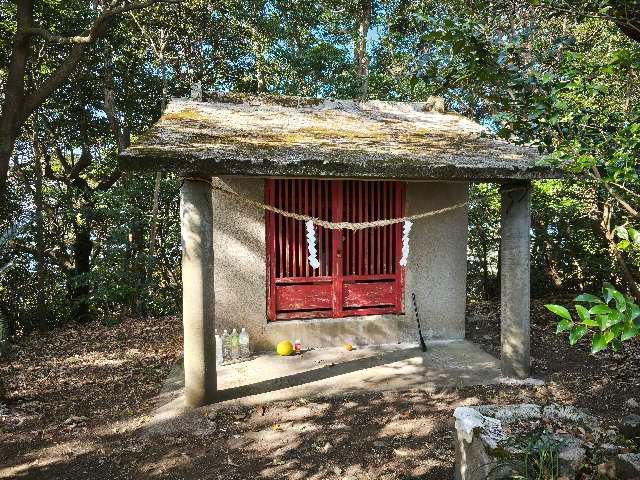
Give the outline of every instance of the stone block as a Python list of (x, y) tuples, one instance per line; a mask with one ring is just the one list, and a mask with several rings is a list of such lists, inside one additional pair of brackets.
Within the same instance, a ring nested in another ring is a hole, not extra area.
[[(455, 438), (456, 463), (454, 471), (456, 480), (495, 480), (513, 478), (514, 474), (523, 474), (522, 467), (525, 458), (547, 449), (553, 450), (557, 454), (559, 475), (572, 479), (586, 462), (589, 449), (596, 447), (590, 440), (602, 437), (599, 421), (584, 411), (570, 406), (552, 405), (543, 407), (533, 404), (519, 404), (502, 406), (486, 405), (457, 408), (454, 413), (456, 433)], [(544, 427), (550, 422), (561, 426), (556, 430)], [(567, 432), (582, 432), (584, 439)]]
[(636, 453), (619, 454), (615, 460), (615, 472), (616, 478), (623, 480), (629, 480), (633, 479), (636, 480), (640, 479), (640, 454)]
[(640, 415), (631, 414), (626, 416), (622, 419), (621, 426), (621, 433), (626, 437), (630, 439), (639, 438), (640, 436)]

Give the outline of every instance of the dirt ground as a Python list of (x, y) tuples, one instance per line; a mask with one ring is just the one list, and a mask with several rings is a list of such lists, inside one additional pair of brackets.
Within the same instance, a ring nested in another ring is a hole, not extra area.
[[(630, 343), (623, 353), (590, 356), (586, 345), (570, 349), (566, 338), (554, 335), (555, 322), (538, 301), (532, 306), (532, 336), (533, 376), (547, 380), (544, 386), (474, 386), (429, 393), (419, 389), (324, 399), (305, 398), (253, 407), (212, 407), (187, 430), (161, 434), (147, 427), (155, 396), (181, 352), (181, 326), (178, 318), (132, 320), (111, 328), (97, 324), (32, 335), (20, 340), (0, 363), (0, 478), (123, 479), (127, 478), (212, 479), (288, 478), (391, 479), (452, 479), (453, 443), (451, 414), (457, 405), (482, 403), (555, 402), (586, 407), (612, 425), (622, 414), (635, 413), (625, 402), (632, 397), (640, 401), (640, 345)], [(495, 356), (499, 355), (498, 307), (490, 302), (470, 305), (467, 323), (467, 337)]]

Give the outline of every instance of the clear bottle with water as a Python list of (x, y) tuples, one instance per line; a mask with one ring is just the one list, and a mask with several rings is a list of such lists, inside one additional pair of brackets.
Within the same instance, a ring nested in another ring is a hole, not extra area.
[(234, 328), (230, 336), (230, 347), (231, 359), (235, 360), (240, 357), (240, 348), (239, 335), (236, 329)]
[(227, 361), (231, 358), (230, 353), (231, 342), (230, 341), (231, 337), (226, 328), (223, 332), (221, 339), (222, 347), (222, 351), (223, 361)]
[(215, 343), (216, 361), (216, 365), (221, 365), (224, 361), (222, 339), (218, 332), (217, 328), (215, 331)]
[(249, 334), (243, 326), (239, 335), (240, 355), (241, 358), (250, 358)]

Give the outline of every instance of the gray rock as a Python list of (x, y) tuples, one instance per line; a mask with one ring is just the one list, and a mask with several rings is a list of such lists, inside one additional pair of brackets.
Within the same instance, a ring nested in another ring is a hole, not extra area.
[(505, 405), (501, 406), (491, 405), (484, 405), (473, 407), (484, 416), (497, 419), (506, 424), (521, 420), (531, 420), (540, 419), (542, 411), (539, 405), (531, 404), (515, 404), (513, 405)]
[(636, 409), (639, 407), (640, 407), (640, 404), (633, 396), (625, 401), (625, 405), (629, 407), (629, 408)]
[(550, 405), (544, 407), (542, 413), (542, 418), (562, 422), (568, 422), (580, 425), (588, 430), (593, 431), (600, 428), (600, 421), (596, 418), (588, 414), (584, 411), (575, 407), (567, 405)]
[(459, 430), (455, 445), (455, 457), (454, 480), (484, 480), (498, 478), (496, 474), (496, 460), (490, 456), (489, 452), (484, 443), (476, 433), (470, 442), (467, 442), (463, 434)]
[[(503, 458), (505, 452), (520, 455), (527, 453), (530, 447), (525, 444), (531, 441), (530, 432), (516, 425), (522, 422), (537, 425), (540, 421), (549, 420), (569, 426), (578, 427), (583, 432), (590, 432), (594, 440), (596, 435), (592, 433), (600, 429), (600, 421), (575, 407), (555, 405), (542, 408), (534, 404), (500, 406), (488, 405), (469, 407), (459, 407), (454, 412), (456, 432), (454, 479), (459, 480), (493, 480), (513, 478), (513, 473), (511, 464)], [(573, 479), (586, 460), (588, 450), (595, 445), (586, 443), (584, 439), (567, 434), (550, 433), (539, 439), (539, 443), (531, 447), (535, 450), (550, 448), (557, 448), (560, 474)], [(516, 424), (515, 431), (509, 424)]]
[(640, 437), (640, 416), (633, 414), (625, 416), (622, 420), (621, 426), (621, 430), (622, 434), (628, 438), (635, 438)]
[(621, 454), (616, 457), (615, 462), (615, 470), (616, 478), (621, 479), (640, 479), (640, 454), (635, 454), (630, 453), (626, 454)]
[(600, 446), (600, 447), (605, 454), (610, 455), (614, 455), (618, 453), (621, 449), (622, 448), (621, 446), (610, 443), (605, 443)]
[(560, 447), (558, 453), (559, 473), (562, 475), (567, 475), (570, 477), (574, 477), (578, 469), (585, 463), (586, 457), (586, 450), (579, 441), (575, 442), (572, 442)]

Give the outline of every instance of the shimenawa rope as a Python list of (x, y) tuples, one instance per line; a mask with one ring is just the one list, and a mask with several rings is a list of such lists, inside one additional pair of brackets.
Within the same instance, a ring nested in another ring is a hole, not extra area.
[[(209, 184), (213, 190), (218, 191), (236, 199), (242, 203), (252, 206), (256, 208), (272, 212), (286, 217), (305, 222), (309, 221), (318, 226), (329, 229), (338, 230), (346, 229), (355, 231), (370, 228), (382, 227), (410, 221), (410, 222), (449, 212), (463, 207), (469, 204), (470, 200), (439, 209), (420, 213), (403, 217), (370, 221), (362, 222), (333, 222), (306, 215), (288, 211), (260, 202), (247, 198), (236, 192), (216, 185), (211, 182), (201, 178), (184, 177), (188, 180), (202, 181)], [(515, 189), (504, 190), (503, 193), (519, 190)]]

